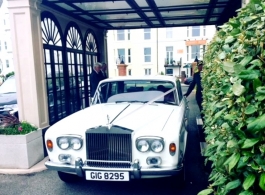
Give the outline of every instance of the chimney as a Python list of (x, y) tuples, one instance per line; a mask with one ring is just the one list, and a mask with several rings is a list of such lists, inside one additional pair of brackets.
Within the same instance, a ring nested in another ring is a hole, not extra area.
[(122, 63), (117, 65), (118, 71), (118, 76), (126, 76), (127, 74), (127, 66), (129, 65), (123, 64)]

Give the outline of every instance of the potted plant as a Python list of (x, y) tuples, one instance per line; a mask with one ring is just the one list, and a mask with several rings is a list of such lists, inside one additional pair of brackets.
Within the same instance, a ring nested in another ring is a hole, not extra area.
[(35, 126), (25, 121), (19, 121), (17, 117), (9, 114), (0, 114), (0, 168), (27, 169), (31, 167), (40, 161), (43, 160), (44, 156), (43, 146), (42, 131)]

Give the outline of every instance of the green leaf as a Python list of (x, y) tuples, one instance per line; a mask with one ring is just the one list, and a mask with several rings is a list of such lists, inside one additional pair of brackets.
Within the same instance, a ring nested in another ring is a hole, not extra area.
[(258, 110), (252, 105), (249, 105), (246, 107), (245, 114), (249, 114), (247, 115), (252, 114)]
[(253, 195), (253, 192), (249, 191), (245, 191), (243, 192), (242, 192), (238, 195)]
[(256, 178), (254, 174), (249, 174), (245, 180), (244, 179), (243, 186), (244, 190), (248, 190), (254, 183)]
[(253, 131), (257, 131), (261, 130), (265, 128), (265, 114), (261, 116), (260, 116), (251, 122), (247, 125), (247, 129)]
[(262, 62), (260, 59), (255, 59), (249, 63), (260, 67), (260, 65), (261, 67), (263, 63)]
[(246, 69), (245, 67), (240, 64), (235, 64), (234, 67), (234, 72), (237, 74), (241, 73), (242, 71)]
[(235, 36), (236, 35), (242, 32), (241, 31), (241, 30), (237, 28), (235, 28), (231, 31), (231, 35)]
[(265, 191), (265, 173), (262, 173), (260, 176), (259, 185), (262, 190)]
[(226, 44), (231, 43), (236, 39), (232, 36), (228, 36), (225, 40), (225, 42)]
[(237, 81), (232, 87), (233, 93), (237, 96), (238, 96), (242, 95), (245, 91), (245, 88), (242, 84), (241, 86), (241, 82)]
[(257, 143), (258, 143), (260, 139), (258, 138), (254, 138), (252, 139), (246, 139), (244, 142), (242, 147), (240, 148), (249, 148), (253, 146)]
[(244, 80), (251, 80), (258, 79), (259, 75), (259, 71), (255, 70), (244, 70), (240, 72), (238, 76), (240, 76), (238, 77)]
[(230, 49), (229, 45), (224, 45), (223, 48), (224, 51), (228, 53), (231, 52), (231, 47)]
[(212, 193), (213, 193), (213, 189), (207, 189), (203, 190), (196, 195), (208, 195)]
[(263, 94), (265, 95), (265, 87), (261, 86), (263, 87), (258, 87), (257, 89), (258, 93)]
[(234, 62), (224, 61), (223, 63), (223, 67), (226, 72), (233, 73), (234, 71), (234, 67), (235, 63)]
[(229, 168), (229, 172), (233, 169), (239, 160), (240, 158), (240, 154), (238, 153), (233, 153), (226, 161), (224, 164), (224, 165), (228, 164)]
[(240, 63), (241, 66), (245, 66), (250, 63), (253, 57), (251, 56), (245, 56), (241, 62)]
[(231, 190), (236, 188), (240, 186), (241, 182), (238, 178), (237, 180), (232, 181), (227, 184), (225, 188), (227, 189), (225, 190)]
[(233, 114), (228, 114), (224, 116), (224, 119), (228, 120), (232, 120), (230, 121), (237, 119), (237, 116)]
[(229, 84), (222, 86), (221, 91), (225, 94), (226, 94), (230, 91), (231, 85), (227, 85)]
[(221, 52), (218, 56), (219, 59), (221, 60), (225, 59), (226, 55), (226, 53), (225, 52)]
[(260, 79), (256, 78), (258, 79), (254, 79), (253, 82), (253, 87), (256, 92), (258, 90), (256, 89), (262, 85), (262, 81), (261, 83)]
[(232, 148), (237, 145), (237, 142), (234, 140), (229, 140), (227, 144), (227, 148)]

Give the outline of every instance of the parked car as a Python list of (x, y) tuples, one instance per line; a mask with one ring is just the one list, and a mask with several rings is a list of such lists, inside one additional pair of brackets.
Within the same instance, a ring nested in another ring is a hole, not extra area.
[(184, 84), (188, 85), (192, 83), (193, 79), (192, 75), (191, 77), (188, 77), (184, 79)]
[(185, 174), (184, 161), (187, 138), (187, 129), (188, 107), (186, 98), (182, 96), (181, 85), (173, 76), (163, 76), (145, 76), (139, 77), (129, 76), (106, 79), (100, 82), (96, 92), (91, 106), (75, 113), (65, 118), (51, 126), (46, 132), (45, 137), (45, 141), (49, 159), (45, 164), (48, 169), (58, 171), (59, 178), (65, 182), (71, 182), (80, 177), (90, 180), (119, 181), (128, 181), (136, 179), (166, 177), (170, 177), (171, 181), (183, 183)]
[[(17, 98), (16, 89), (15, 76), (9, 76), (0, 87), (0, 114), (2, 115), (6, 115), (10, 114), (16, 116), (18, 119), (18, 111)], [(0, 123), (1, 125), (1, 120)]]

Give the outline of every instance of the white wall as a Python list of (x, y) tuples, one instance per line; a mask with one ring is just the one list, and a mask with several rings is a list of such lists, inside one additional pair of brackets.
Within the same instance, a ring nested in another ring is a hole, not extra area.
[[(4, 75), (10, 72), (14, 71), (13, 58), (11, 37), (10, 28), (9, 13), (8, 15), (7, 1), (5, 0), (3, 0), (3, 3), (1, 7), (0, 8), (0, 40), (1, 44), (0, 57), (0, 68), (2, 71), (1, 75), (2, 74)], [(7, 67), (7, 59), (9, 63), (9, 67)], [(5, 47), (5, 42), (7, 46), (7, 50)], [(1, 63), (2, 61), (2, 65)]]

